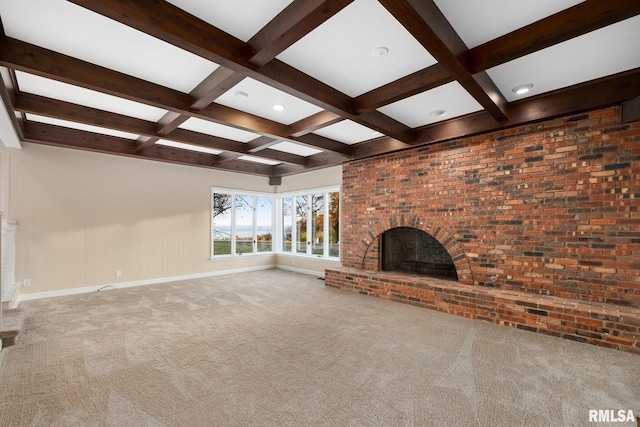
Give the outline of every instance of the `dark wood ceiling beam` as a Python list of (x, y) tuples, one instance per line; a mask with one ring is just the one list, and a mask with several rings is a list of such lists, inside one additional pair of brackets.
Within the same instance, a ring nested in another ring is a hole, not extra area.
[(216, 168), (223, 169), (229, 171), (240, 173), (246, 173), (264, 176), (274, 176), (274, 166), (263, 164), (247, 161), (235, 159), (229, 159), (229, 161), (225, 161), (222, 163), (216, 166)]
[(0, 64), (18, 70), (116, 96), (164, 109), (181, 112), (188, 112), (190, 103), (189, 96), (180, 92), (111, 70), (27, 43), (5, 36), (0, 38)]
[(377, 139), (354, 145), (354, 157), (359, 158), (364, 157), (368, 157), (394, 151), (405, 149), (411, 147), (411, 145), (405, 143), (388, 137), (382, 137)]
[(511, 103), (511, 112), (509, 121), (497, 124), (486, 112), (481, 112), (439, 123), (426, 126), (417, 130), (418, 138), (414, 145), (438, 142), (503, 129), (537, 121), (547, 120), (557, 117), (584, 112), (619, 104), (632, 98), (640, 96), (640, 68), (544, 94)]
[(343, 117), (327, 110), (324, 110), (320, 112), (294, 123), (289, 126), (288, 132), (290, 137), (298, 137), (315, 131), (339, 122), (345, 119)]
[(496, 121), (507, 121), (507, 102), (498, 89), (486, 73), (482, 72), (474, 75), (470, 71), (466, 55), (468, 51), (467, 47), (432, 0), (380, 0), (380, 2), (431, 54), (478, 102)]
[(254, 68), (247, 60), (250, 54), (250, 47), (242, 41), (177, 7), (166, 1), (150, 0), (69, 0), (70, 2), (143, 32), (230, 69), (237, 71)]
[(250, 46), (189, 14), (167, 2), (159, 2), (152, 0), (132, 0), (124, 2), (119, 0), (69, 0), (72, 2), (104, 16), (143, 32), (237, 72), (241, 73), (303, 99), (343, 111), (350, 111), (350, 99), (344, 94), (277, 60), (273, 60), (259, 69), (248, 62)]
[(246, 143), (247, 153), (254, 153), (260, 151), (269, 147), (270, 146), (280, 142), (280, 140), (264, 136), (262, 136), (257, 138)]
[(306, 161), (305, 157), (293, 154), (267, 148), (267, 149), (260, 151), (260, 157), (276, 161), (299, 165), (305, 165)]
[(154, 145), (155, 145), (156, 142), (160, 140), (160, 138), (158, 137), (151, 137), (142, 135), (138, 137), (137, 141), (137, 145), (136, 147), (138, 151), (141, 151), (146, 149)]
[(168, 112), (156, 123), (156, 133), (161, 136), (166, 136), (187, 120), (189, 117), (183, 114), (174, 112)]
[(216, 165), (222, 165), (223, 163), (235, 160), (239, 157), (241, 156), (241, 155), (237, 153), (225, 152), (215, 156), (215, 160), (214, 160)]
[(174, 112), (240, 128), (245, 130), (283, 137), (287, 135), (287, 126), (237, 110), (213, 103), (201, 110), (194, 110), (189, 107), (192, 103), (190, 95), (183, 93), (102, 67), (7, 37), (0, 37), (0, 64), (30, 73), (153, 106)]
[(415, 135), (412, 129), (400, 122), (376, 110), (365, 112), (360, 115), (353, 115), (347, 116), (350, 120), (376, 131), (407, 143), (413, 142), (415, 139)]
[[(266, 149), (260, 152), (259, 157), (266, 159), (284, 163), (298, 165), (305, 165), (305, 158), (300, 156), (275, 150)], [(245, 150), (245, 153), (233, 152), (225, 152), (216, 156), (216, 164), (224, 163), (235, 160), (245, 154), (253, 155)]]
[[(139, 139), (139, 149), (143, 150), (154, 144), (159, 138), (165, 136), (158, 133), (156, 123), (118, 114), (27, 93), (19, 93), (16, 98), (16, 110), (69, 121), (107, 128), (140, 135), (146, 138)], [(178, 128), (173, 130), (167, 139), (199, 146), (244, 154), (246, 153), (246, 144), (236, 141)], [(175, 117), (182, 117), (180, 114)]]
[[(247, 61), (251, 54), (249, 45), (223, 32), (167, 2), (159, 2), (155, 0), (131, 0), (124, 2), (120, 0), (69, 0), (76, 4), (174, 45), (178, 47), (264, 83), (340, 115), (345, 115), (354, 121), (398, 139), (409, 141), (413, 140), (411, 129), (390, 118), (382, 120), (380, 116), (365, 117), (355, 115), (351, 105), (351, 98), (335, 89), (276, 59), (259, 68)], [(387, 129), (388, 124), (393, 127)]]
[(253, 164), (249, 162), (236, 162), (232, 164), (215, 165), (215, 156), (191, 151), (156, 145), (150, 147), (143, 151), (138, 151), (136, 141), (104, 135), (45, 124), (30, 122), (25, 122), (25, 141), (38, 144), (78, 149), (102, 153), (185, 165), (219, 169), (265, 176), (272, 176), (273, 168), (267, 165)]
[(380, 107), (425, 91), (450, 82), (454, 80), (441, 64), (435, 64), (427, 68), (416, 72), (361, 95), (353, 99), (352, 104), (353, 108), (356, 113), (362, 113), (374, 110)]
[(178, 142), (210, 148), (218, 150), (238, 153), (242, 154), (246, 154), (246, 148), (244, 143), (219, 137), (201, 133), (185, 129), (177, 128), (167, 137), (167, 139)]
[(311, 170), (311, 168), (297, 165), (285, 164), (281, 164), (273, 166), (272, 177), (282, 177), (282, 176), (294, 174)]
[(352, 156), (352, 149), (349, 145), (312, 133), (308, 134), (293, 138), (288, 138), (293, 142), (300, 143), (300, 144), (330, 152), (346, 156)]
[(302, 72), (276, 59), (267, 64), (259, 70), (262, 76), (269, 79), (266, 83), (306, 101), (321, 107), (328, 111), (395, 138), (409, 142), (413, 140), (414, 136), (411, 129), (407, 126), (375, 110), (364, 114), (358, 114), (353, 110), (350, 97)]
[(83, 106), (67, 102), (27, 93), (20, 93), (16, 95), (15, 110), (26, 113), (30, 113), (47, 117), (107, 128), (139, 135), (156, 136), (156, 124), (152, 122), (139, 119), (119, 114)]
[(245, 77), (242, 73), (220, 66), (215, 70), (197, 86), (190, 93), (193, 100), (190, 108), (197, 110), (203, 109), (220, 96), (242, 81)]
[(469, 66), (472, 73), (477, 73), (507, 62), (522, 56), (527, 55), (589, 32), (640, 14), (640, 3), (636, 0), (619, 0), (613, 1), (587, 0), (572, 7), (473, 48), (468, 52)]
[(203, 109), (198, 111), (192, 111), (191, 115), (199, 118), (233, 126), (255, 133), (259, 133), (275, 137), (285, 137), (288, 133), (288, 126), (273, 121), (219, 104), (213, 103)]
[(289, 5), (247, 42), (252, 52), (248, 61), (257, 66), (265, 65), (279, 54), (326, 21), (352, 2), (354, 0), (295, 0)]
[(309, 169), (313, 169), (315, 168), (335, 166), (339, 165), (345, 161), (350, 159), (345, 156), (333, 153), (328, 153), (319, 153), (306, 157), (305, 167)]

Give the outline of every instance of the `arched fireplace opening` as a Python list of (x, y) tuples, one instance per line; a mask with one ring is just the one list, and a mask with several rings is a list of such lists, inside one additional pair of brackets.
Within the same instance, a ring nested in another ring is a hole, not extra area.
[(439, 241), (424, 231), (410, 227), (396, 227), (383, 232), (381, 238), (380, 264), (383, 271), (397, 272), (458, 280), (457, 272), (452, 258)]

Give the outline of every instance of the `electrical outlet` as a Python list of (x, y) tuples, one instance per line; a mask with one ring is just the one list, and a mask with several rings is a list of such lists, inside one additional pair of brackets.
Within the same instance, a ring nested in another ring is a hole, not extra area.
[(117, 270), (116, 273), (116, 277), (118, 277), (118, 278), (122, 276), (122, 272), (121, 270)]
[(29, 279), (24, 279), (23, 284), (24, 287), (27, 287), (31, 286), (31, 280)]

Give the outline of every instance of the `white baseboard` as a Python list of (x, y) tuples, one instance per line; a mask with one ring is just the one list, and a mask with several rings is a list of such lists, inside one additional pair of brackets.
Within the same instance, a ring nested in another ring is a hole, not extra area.
[[(178, 276), (166, 277), (127, 282), (123, 282), (68, 289), (26, 294), (17, 296), (14, 309), (22, 301), (34, 300), (38, 299), (73, 295), (78, 294), (95, 292), (101, 289), (113, 288), (117, 289), (157, 284), (171, 282), (218, 276), (246, 272), (276, 268), (275, 263), (274, 265), (258, 266), (235, 269), (215, 271)], [(313, 274), (317, 274), (315, 271)]]

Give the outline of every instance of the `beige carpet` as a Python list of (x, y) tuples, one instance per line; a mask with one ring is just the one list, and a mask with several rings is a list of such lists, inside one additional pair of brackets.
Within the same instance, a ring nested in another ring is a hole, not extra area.
[(26, 302), (21, 305), (27, 314), (25, 329), (17, 345), (3, 350), (0, 365), (0, 426), (470, 426), (574, 426), (597, 425), (588, 423), (588, 409), (640, 410), (640, 360), (638, 356), (439, 313), (325, 287), (321, 279), (276, 269), (235, 275)]

